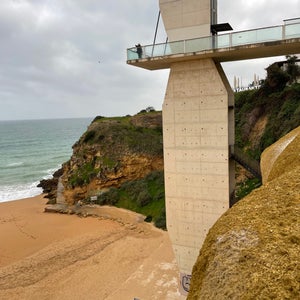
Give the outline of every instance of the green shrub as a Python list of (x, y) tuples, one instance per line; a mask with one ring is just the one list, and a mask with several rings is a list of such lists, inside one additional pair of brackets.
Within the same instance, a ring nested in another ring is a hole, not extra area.
[(101, 134), (100, 134), (98, 138), (99, 143), (100, 142), (104, 140), (105, 136)]
[(240, 108), (245, 107), (245, 105), (252, 107), (253, 105), (253, 103), (248, 101), (250, 97), (251, 99), (256, 92), (256, 90), (245, 90), (247, 91), (243, 91), (235, 93), (235, 108)]
[(154, 224), (155, 224), (156, 227), (166, 230), (166, 212), (164, 208), (161, 212), (161, 213), (157, 219), (156, 219)]
[(94, 168), (94, 164), (91, 162), (87, 162), (79, 168), (73, 172), (74, 173), (70, 176), (69, 183), (73, 188), (77, 186), (82, 186), (87, 184), (90, 183), (91, 179), (95, 178), (95, 177), (99, 171), (99, 170)]
[[(264, 149), (272, 144), (287, 133), (300, 125), (300, 84), (296, 83), (281, 89), (272, 89), (266, 94), (262, 87), (258, 90), (241, 92), (235, 94), (235, 142), (241, 149), (246, 148), (249, 155), (253, 158), (257, 160), (259, 159), (261, 154)], [(267, 117), (267, 123), (265, 129), (259, 141), (253, 145), (249, 144), (249, 116), (254, 108), (262, 115)]]
[(150, 203), (152, 200), (151, 196), (148, 191), (149, 190), (145, 190), (141, 191), (138, 195), (137, 200), (137, 204), (141, 207), (143, 207)]
[(118, 202), (120, 198), (119, 189), (114, 187), (113, 187), (108, 190), (108, 191), (103, 193), (99, 195), (98, 195), (96, 203), (100, 205), (114, 205)]
[(87, 131), (86, 133), (83, 141), (84, 143), (91, 142), (94, 138), (96, 134), (97, 133), (93, 130), (89, 130), (91, 131)]
[(110, 169), (114, 167), (116, 164), (116, 162), (112, 159), (109, 157), (103, 157), (102, 160), (103, 167), (104, 166)]
[(149, 222), (149, 224), (152, 220), (153, 219), (151, 215), (148, 215), (144, 220), (145, 222)]
[(92, 123), (96, 122), (105, 118), (104, 116), (97, 116), (93, 119)]
[(243, 198), (247, 195), (253, 190), (261, 186), (261, 181), (257, 178), (250, 178), (252, 179), (247, 179), (247, 180), (237, 187), (236, 192), (236, 200), (239, 200)]
[(124, 182), (119, 188), (110, 188), (110, 190), (98, 196), (96, 203), (102, 205), (115, 205), (115, 206), (131, 210), (145, 215), (148, 222), (154, 221), (154, 225), (165, 230), (165, 205), (163, 171), (153, 171), (146, 176), (145, 178), (133, 181)]

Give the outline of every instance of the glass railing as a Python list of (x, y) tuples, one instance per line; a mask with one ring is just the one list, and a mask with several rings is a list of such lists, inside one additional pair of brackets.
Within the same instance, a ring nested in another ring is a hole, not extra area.
[(287, 39), (298, 38), (300, 37), (300, 18), (298, 23), (287, 23), (284, 25), (257, 29), (212, 36), (186, 40), (150, 45), (142, 46), (142, 54), (139, 58), (135, 47), (127, 49), (127, 60), (135, 60), (141, 58), (141, 59), (164, 56), (197, 52), (208, 50), (226, 48), (250, 44), (263, 43), (273, 41), (278, 41)]

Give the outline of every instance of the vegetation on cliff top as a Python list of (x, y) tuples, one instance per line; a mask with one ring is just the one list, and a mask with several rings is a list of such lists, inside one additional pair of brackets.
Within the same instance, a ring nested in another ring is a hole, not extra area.
[[(288, 57), (286, 70), (281, 68), (282, 63), (274, 63), (267, 68), (267, 76), (259, 89), (248, 90), (235, 93), (235, 142), (239, 148), (243, 149), (249, 156), (258, 161), (260, 160), (261, 153), (269, 146), (296, 127), (300, 125), (300, 84), (296, 82), (300, 75), (300, 68), (296, 64), (296, 56)], [(236, 200), (240, 200), (254, 189), (260, 186), (260, 181), (256, 178), (250, 177), (241, 181), (237, 181), (236, 192)]]
[[(116, 157), (116, 152), (129, 152), (133, 154), (145, 154), (153, 157), (158, 156), (162, 158), (162, 134), (161, 117), (161, 112), (156, 112), (152, 109), (147, 109), (142, 111), (137, 115), (133, 117), (130, 116), (107, 118), (99, 116), (94, 119), (91, 127), (83, 136), (83, 143), (94, 144), (100, 141), (101, 145), (101, 151), (105, 153), (105, 158), (102, 157), (102, 166), (109, 168), (114, 168), (117, 164), (119, 156)], [(97, 195), (97, 201), (94, 202), (101, 205), (112, 205), (128, 209), (143, 214), (147, 216), (146, 220), (154, 222), (157, 227), (164, 229), (166, 228), (165, 220), (164, 181), (163, 171), (156, 170), (149, 173), (143, 178), (138, 178), (134, 180), (129, 180), (122, 183), (118, 186), (113, 186), (108, 190)], [(87, 169), (91, 172), (97, 173), (101, 170), (94, 170), (87, 165)], [(153, 116), (160, 116), (157, 118), (153, 124)], [(101, 130), (97, 130), (99, 123), (101, 123)]]
[(163, 151), (162, 140), (162, 129), (160, 112), (151, 112), (135, 116), (115, 117), (108, 118), (99, 116), (94, 119), (88, 129), (73, 147), (76, 158), (76, 168), (70, 171), (68, 177), (68, 185), (72, 188), (89, 184), (94, 179), (98, 177), (104, 177), (108, 173), (116, 173), (122, 168), (121, 163), (121, 158), (125, 156), (142, 155), (151, 157), (158, 156), (162, 156)]
[(300, 69), (295, 63), (295, 56), (288, 58), (288, 64), (285, 71), (276, 63), (267, 68), (267, 76), (262, 85), (259, 89), (250, 90), (239, 92), (235, 94), (235, 123), (236, 144), (247, 152), (254, 159), (259, 160), (263, 150), (293, 129), (300, 125), (300, 85), (295, 79), (300, 76)]
[[(147, 127), (134, 123), (131, 116), (127, 116), (123, 117), (113, 117), (109, 118), (101, 117), (97, 117), (93, 120), (92, 125), (82, 138), (84, 143), (92, 144), (101, 143), (102, 150), (108, 153), (113, 160), (114, 151), (110, 150), (117, 148), (127, 149), (132, 152), (144, 153), (151, 155), (160, 155), (162, 152), (162, 142), (161, 138), (162, 134), (162, 127), (160, 126)], [(101, 123), (101, 126), (96, 126), (97, 124)]]

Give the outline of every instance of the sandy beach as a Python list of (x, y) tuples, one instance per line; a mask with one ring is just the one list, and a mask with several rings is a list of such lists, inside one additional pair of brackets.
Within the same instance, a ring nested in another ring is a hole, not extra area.
[(15, 201), (0, 203), (0, 299), (50, 299), (105, 299), (109, 300), (122, 299), (185, 299), (178, 293), (178, 273), (170, 241), (167, 232), (157, 229), (150, 224), (141, 222), (141, 216), (132, 212), (112, 207), (98, 207), (98, 217), (80, 217), (75, 215), (44, 213), (45, 204), (47, 200), (41, 196)]

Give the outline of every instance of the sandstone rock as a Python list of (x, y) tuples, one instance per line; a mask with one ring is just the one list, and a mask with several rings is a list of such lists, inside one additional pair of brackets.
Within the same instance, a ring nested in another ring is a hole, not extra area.
[(96, 195), (105, 191), (112, 187), (117, 187), (125, 182), (143, 178), (152, 171), (163, 169), (162, 135), (161, 128), (162, 119), (161, 112), (151, 112), (153, 113), (142, 114), (131, 117), (115, 118), (101, 118), (91, 123), (87, 131), (73, 147), (73, 154), (69, 161), (63, 165), (63, 173), (61, 181), (64, 187), (63, 196), (65, 201), (69, 204), (73, 204), (79, 201), (87, 199), (92, 195)]
[(261, 162), (261, 167), (263, 183), (265, 183), (277, 177), (286, 171), (290, 170), (293, 166), (300, 165), (300, 141), (299, 143), (300, 135), (300, 126), (290, 132), (282, 138), (275, 143), (269, 147), (262, 153)]

